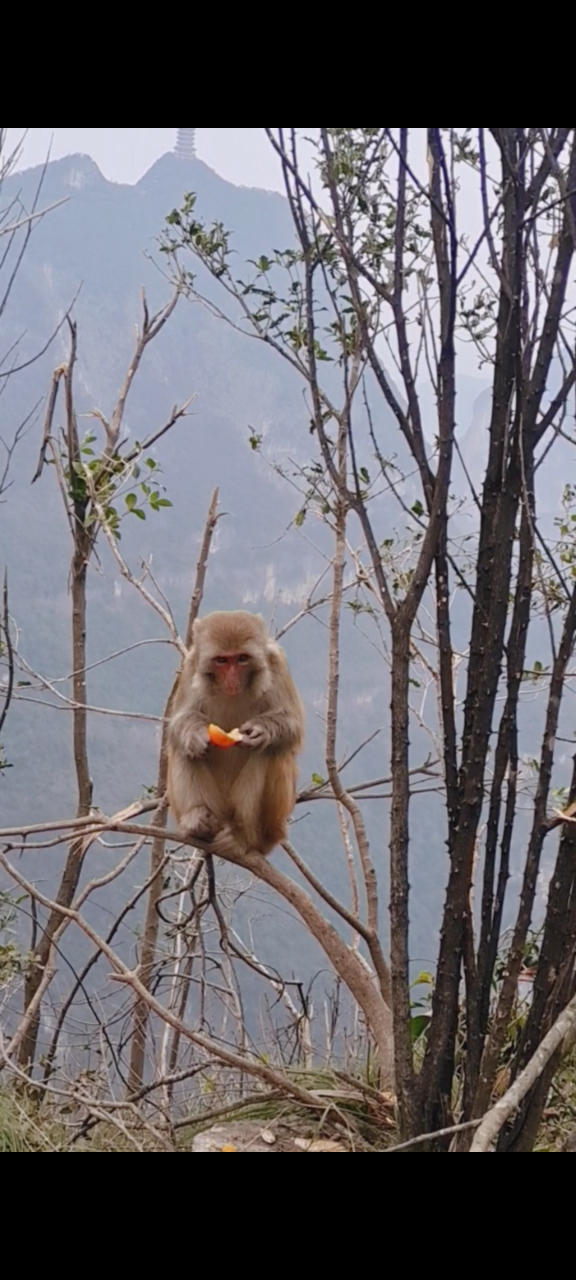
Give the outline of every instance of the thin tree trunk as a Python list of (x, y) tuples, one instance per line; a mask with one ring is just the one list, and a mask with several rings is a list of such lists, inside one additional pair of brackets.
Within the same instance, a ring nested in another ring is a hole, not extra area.
[[(140, 959), (139, 977), (143, 986), (150, 992), (153, 977), (160, 926), (158, 905), (162, 890), (162, 875), (165, 858), (165, 841), (156, 836), (152, 844), (150, 873), (152, 881), (148, 899)], [(150, 1014), (149, 1005), (143, 1000), (136, 1000), (134, 1008), (130, 1064), (127, 1089), (128, 1097), (137, 1094), (144, 1085), (146, 1047)], [(212, 497), (204, 532), (190, 607), (186, 637), (186, 648), (191, 646), (193, 626), (201, 607), (208, 559), (213, 536), (218, 520), (219, 491), (215, 490)], [(153, 825), (165, 828), (167, 823), (168, 805), (166, 797), (168, 768), (168, 724), (179, 677), (176, 678), (165, 709), (157, 783), (158, 809), (155, 815)]]
[[(92, 801), (92, 785), (89, 766), (87, 736), (87, 692), (86, 679), (87, 653), (86, 582), (92, 540), (84, 525), (87, 506), (86, 495), (82, 491), (73, 497), (72, 526), (75, 547), (71, 570), (72, 612), (73, 709), (73, 741), (78, 800), (77, 818), (89, 816)], [(62, 915), (55, 909), (51, 914), (25, 979), (24, 991), (25, 1009), (29, 1007), (39, 989), (44, 971), (49, 961), (53, 938), (62, 921)], [(79, 884), (87, 846), (85, 837), (80, 836), (71, 843), (56, 900), (59, 906), (70, 908)], [(76, 328), (71, 325), (72, 339), (71, 357), (64, 377), (65, 383), (68, 451), (71, 493), (74, 494), (74, 465), (80, 456), (73, 400), (73, 375), (76, 356)], [(32, 1019), (19, 1048), (19, 1063), (26, 1070), (32, 1066), (35, 1059), (40, 1022), (40, 1009)]]
[(409, 886), (408, 863), (409, 837), (409, 694), (410, 645), (409, 631), (397, 621), (393, 633), (392, 700), (391, 706), (392, 726), (391, 768), (393, 783), (390, 842), (390, 887), (391, 955), (396, 1075), (396, 1084), (401, 1114), (401, 1133), (408, 1138), (416, 1136), (416, 1114), (414, 1108), (414, 1073), (410, 1021), (409, 990)]

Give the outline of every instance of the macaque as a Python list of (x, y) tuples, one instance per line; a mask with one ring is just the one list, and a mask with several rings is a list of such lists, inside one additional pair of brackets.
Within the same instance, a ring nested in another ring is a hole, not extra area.
[[(262, 617), (239, 611), (214, 613), (195, 623), (192, 644), (179, 679), (169, 730), (168, 791), (171, 809), (183, 834), (210, 842), (213, 853), (255, 850), (266, 856), (287, 837), (287, 822), (296, 802), (297, 756), (304, 743), (304, 711), (282, 649), (268, 637)], [(242, 741), (225, 751), (209, 742), (208, 725), (217, 725), (228, 733), (239, 728)]]

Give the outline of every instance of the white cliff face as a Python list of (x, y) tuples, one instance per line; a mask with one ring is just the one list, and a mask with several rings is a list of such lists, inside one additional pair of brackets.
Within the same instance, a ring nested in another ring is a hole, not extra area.
[(491, 408), (491, 395), (489, 390), (480, 394), (473, 407), (472, 421), (467, 431), (463, 432), (460, 446), (463, 459), (471, 475), (477, 477), (484, 474), (488, 456), (489, 431)]

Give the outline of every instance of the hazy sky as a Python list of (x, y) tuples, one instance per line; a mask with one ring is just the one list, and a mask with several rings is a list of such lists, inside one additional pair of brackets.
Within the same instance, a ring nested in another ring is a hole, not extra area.
[[(174, 146), (177, 128), (32, 128), (27, 131), (20, 168), (32, 166), (43, 161), (52, 142), (52, 156), (56, 158), (77, 152), (87, 153), (94, 158), (106, 177), (116, 181), (132, 183), (138, 180), (157, 158)], [(201, 128), (196, 131), (198, 156), (223, 176), (236, 184), (274, 189), (282, 188), (279, 168), (261, 128)], [(13, 144), (26, 131), (21, 129), (10, 129), (10, 139)]]

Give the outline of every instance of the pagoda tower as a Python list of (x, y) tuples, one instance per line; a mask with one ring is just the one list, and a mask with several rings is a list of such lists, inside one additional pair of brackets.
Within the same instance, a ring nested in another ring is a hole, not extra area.
[(175, 153), (180, 159), (187, 160), (195, 159), (196, 153), (195, 141), (196, 133), (196, 128), (179, 128), (177, 140), (175, 148)]

